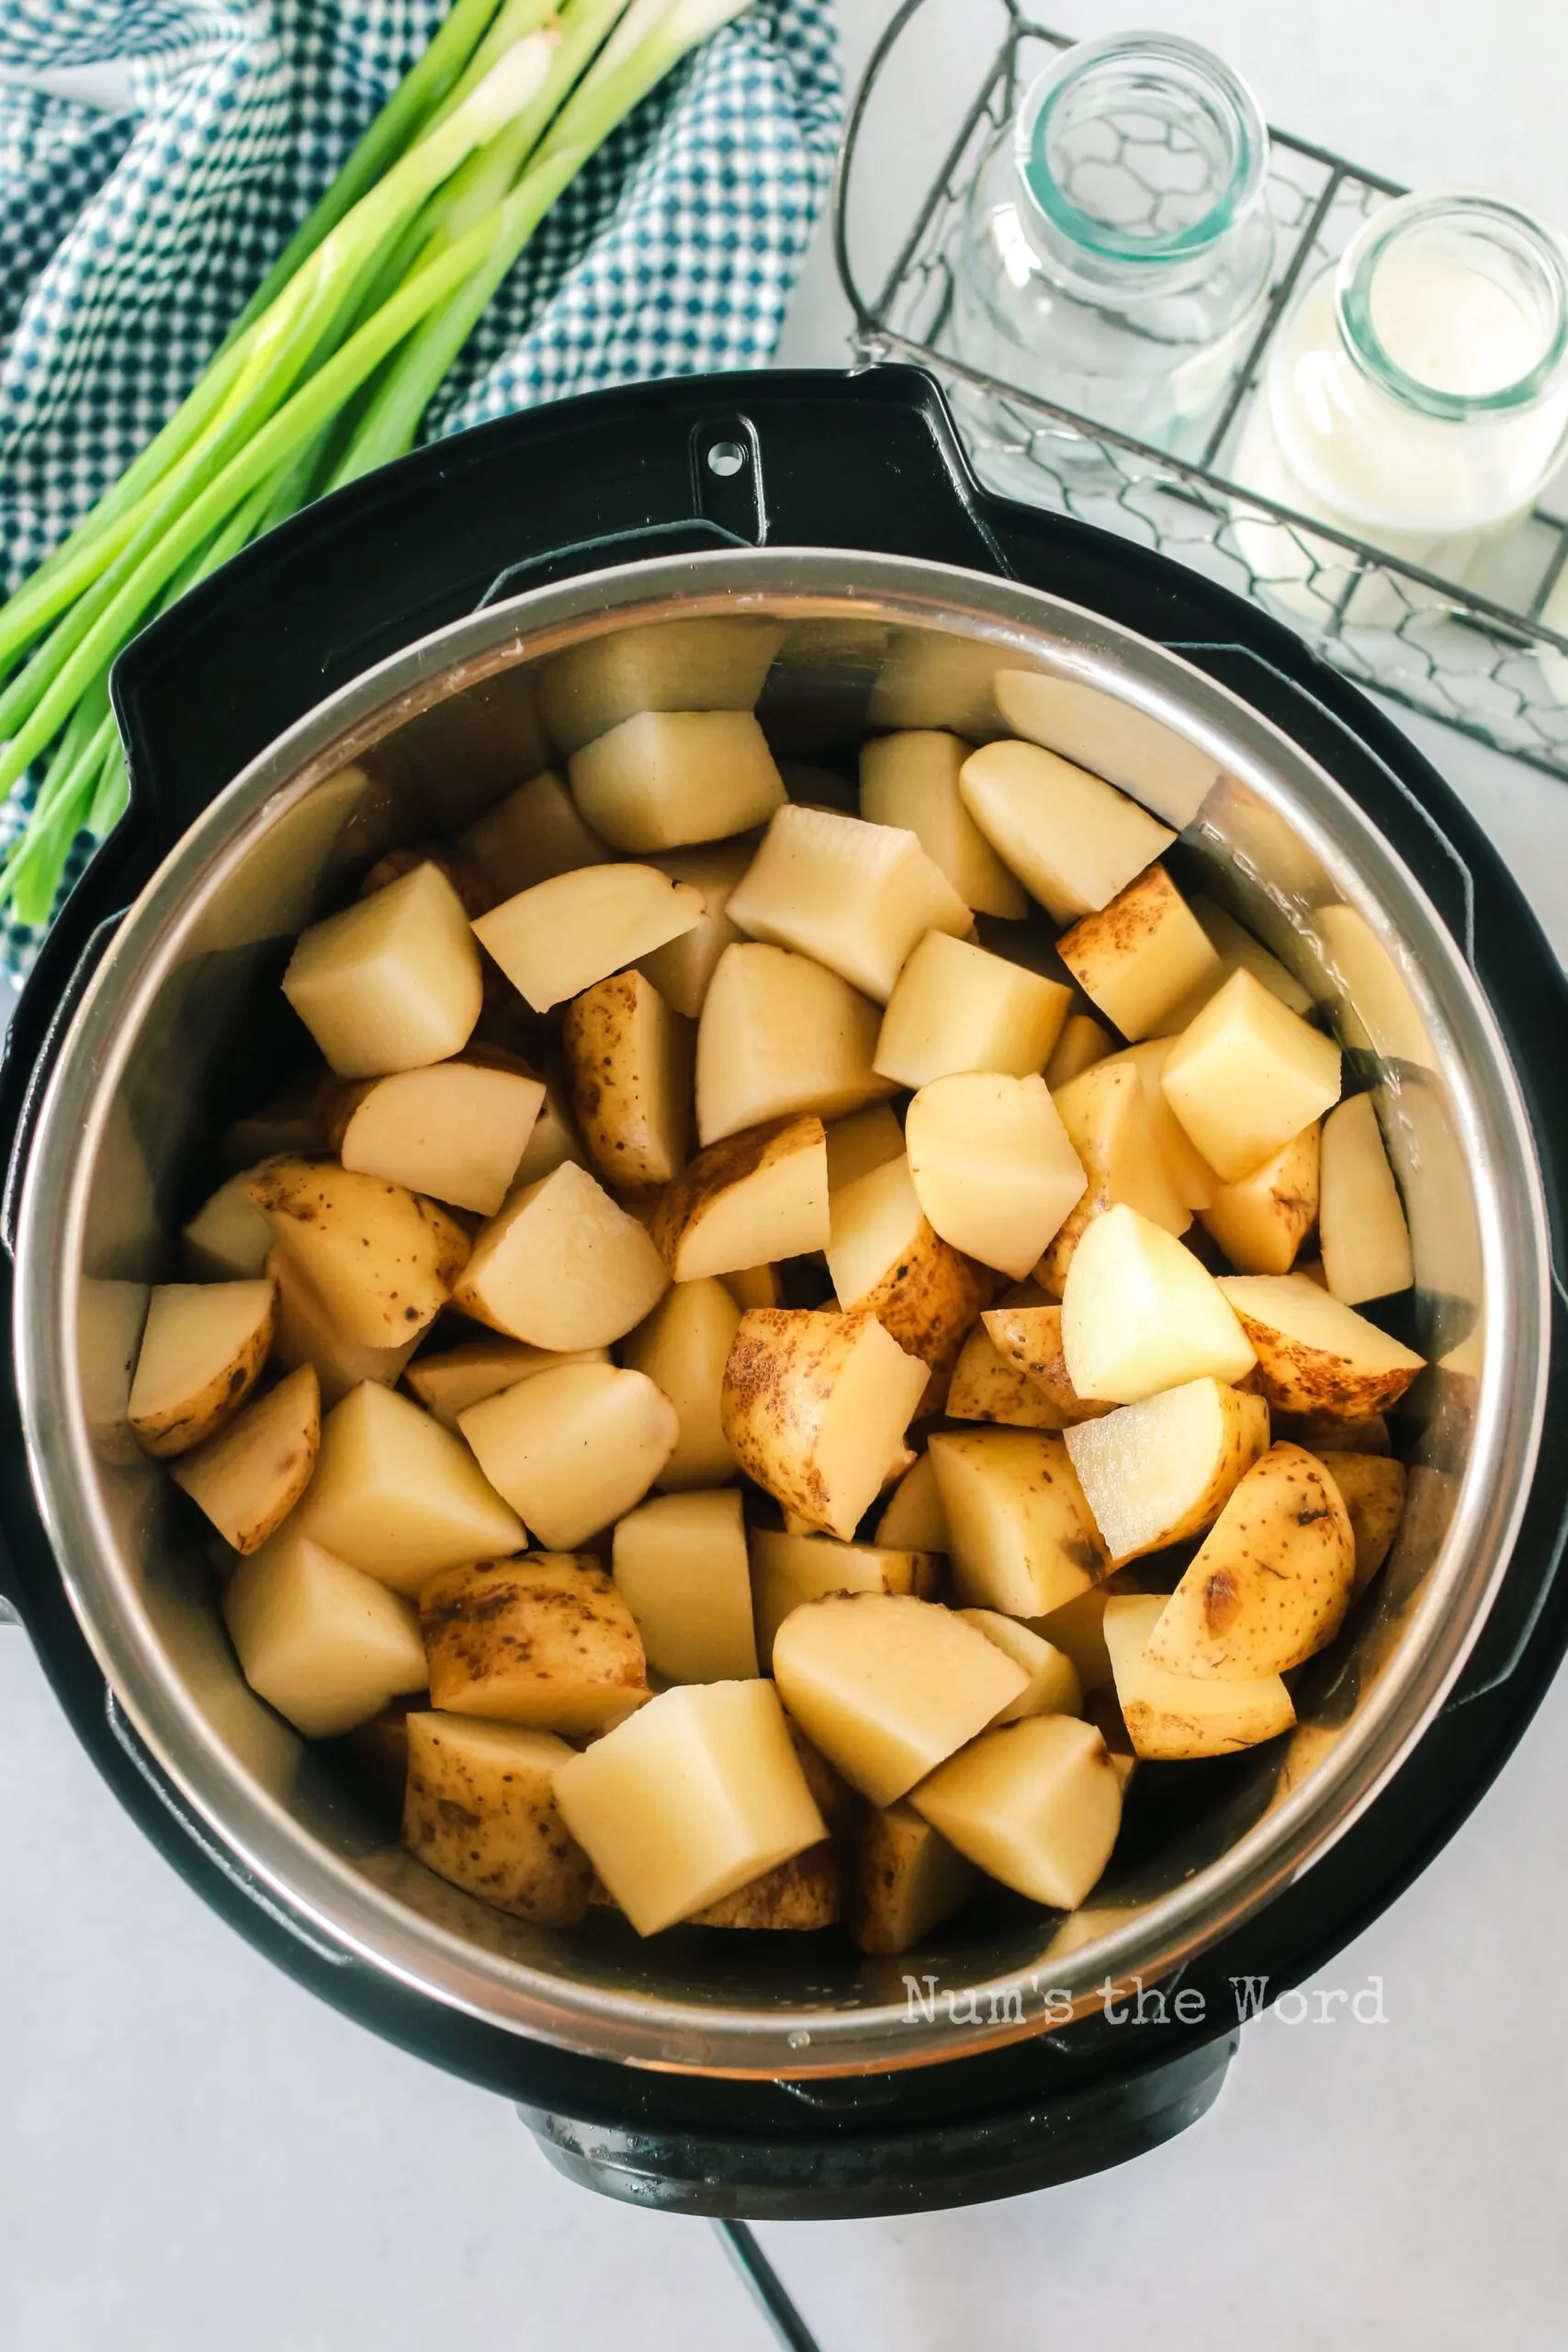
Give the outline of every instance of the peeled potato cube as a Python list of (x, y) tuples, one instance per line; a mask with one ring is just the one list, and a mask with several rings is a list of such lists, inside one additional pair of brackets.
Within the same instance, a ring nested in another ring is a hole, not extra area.
[(157, 1285), (152, 1292), (129, 1399), (127, 1419), (143, 1451), (163, 1459), (186, 1453), (221, 1428), (237, 1412), (265, 1363), (276, 1325), (276, 1292), (269, 1279), (217, 1283)]
[(937, 1484), (934, 1467), (928, 1454), (922, 1454), (902, 1476), (875, 1527), (874, 1542), (877, 1546), (929, 1553), (946, 1553), (950, 1547), (950, 1534)]
[(884, 1484), (888, 1467), (901, 1453), (903, 1434), (926, 1386), (927, 1368), (920, 1360), (906, 1353), (870, 1312), (830, 1313), (760, 1308), (744, 1314), (727, 1363), (722, 1399), (724, 1431), (741, 1470), (780, 1503), (814, 1526), (847, 1541)]
[(552, 877), (518, 893), (473, 923), (474, 934), (535, 1012), (544, 1012), (694, 927), (704, 918), (703, 894), (643, 864), (616, 864), (586, 867)]
[(568, 768), (578, 808), (590, 826), (616, 849), (635, 853), (658, 852), (719, 839), (764, 824), (784, 800), (784, 785), (761, 729), (751, 710), (639, 710), (570, 754)]
[(489, 1216), (498, 1211), (512, 1183), (544, 1100), (545, 1082), (524, 1070), (458, 1058), (365, 1082), (340, 1107), (334, 1140), (344, 1170), (389, 1180), (401, 1188)]
[(755, 1307), (777, 1307), (783, 1305), (784, 1292), (777, 1268), (770, 1263), (726, 1273), (721, 1279), (724, 1286), (742, 1313)]
[(337, 1736), (381, 1712), (391, 1697), (425, 1688), (425, 1657), (416, 1612), (408, 1601), (307, 1538), (290, 1532), (241, 1564), (223, 1590), (222, 1613), (247, 1682), (308, 1738)]
[(773, 1645), (773, 1670), (782, 1700), (811, 1741), (851, 1784), (877, 1804), (888, 1805), (977, 1733), (1026, 1686), (1024, 1671), (950, 1611), (910, 1597), (862, 1592), (829, 1596), (793, 1611), (781, 1624)]
[(722, 1282), (709, 1278), (674, 1283), (649, 1317), (620, 1344), (620, 1359), (625, 1365), (646, 1375), (673, 1406), (680, 1428), (676, 1444), (654, 1481), (664, 1491), (712, 1487), (733, 1478), (738, 1467), (723, 1430), (722, 1387), (728, 1355), (742, 1313)]
[(1216, 1520), (1235, 1487), (1269, 1444), (1269, 1412), (1264, 1398), (1204, 1377), (1180, 1385), (1067, 1431), (1066, 1444), (1100, 1533), (1116, 1564), (1203, 1532)]
[(321, 1430), (320, 1392), (315, 1370), (308, 1364), (288, 1374), (265, 1395), (254, 1398), (231, 1423), (174, 1464), (172, 1476), (234, 1550), (243, 1555), (254, 1554), (281, 1525), (309, 1485), (318, 1456)]
[(911, 1179), (924, 1212), (937, 1234), (964, 1254), (1021, 1279), (1031, 1271), (1085, 1190), (1086, 1173), (1042, 1078), (969, 1073), (937, 1080), (916, 1093), (906, 1117), (906, 1135)]
[(1202, 1157), (1225, 1182), (1246, 1175), (1337, 1102), (1341, 1090), (1341, 1058), (1339, 1046), (1292, 1012), (1245, 969), (1238, 969), (1169, 1049), (1160, 1080), (1172, 1109)]
[(1232, 1385), (1251, 1371), (1255, 1353), (1221, 1287), (1188, 1249), (1167, 1231), (1123, 1204), (1110, 1209), (1085, 1231), (1067, 1272), (1063, 1299), (1062, 1342), (1067, 1374), (1078, 1394), (1121, 1404), (1134, 1404), (1161, 1390), (1206, 1376)]
[(833, 1122), (826, 1129), (829, 1187), (830, 1195), (889, 1161), (904, 1157), (903, 1131), (894, 1112), (886, 1104), (875, 1104)]
[(1339, 1494), (1350, 1523), (1356, 1555), (1350, 1600), (1359, 1599), (1384, 1563), (1395, 1537), (1404, 1510), (1406, 1493), (1406, 1473), (1403, 1463), (1370, 1453), (1324, 1450), (1316, 1455)]
[(322, 1409), (330, 1409), (366, 1380), (391, 1387), (397, 1385), (423, 1332), (416, 1329), (397, 1346), (368, 1347), (344, 1337), (317, 1291), (284, 1246), (275, 1246), (266, 1261), (266, 1272), (277, 1293), (277, 1317), (273, 1347), (273, 1359), (289, 1373), (309, 1365), (318, 1376)]
[(460, 845), (478, 863), (502, 899), (563, 873), (610, 861), (613, 854), (583, 820), (561, 775), (547, 769), (527, 781), (471, 823), (459, 837)]
[(1102, 1688), (1112, 1680), (1111, 1664), (1102, 1628), (1106, 1606), (1113, 1596), (1105, 1584), (1093, 1587), (1046, 1615), (1028, 1621), (1031, 1629), (1071, 1660), (1086, 1695)]
[(536, 1553), (461, 1566), (429, 1579), (420, 1593), (420, 1620), (428, 1662), (431, 1702), (442, 1710), (574, 1736), (601, 1732), (648, 1697), (645, 1657), (637, 1629), (622, 1597), (594, 1557)]
[(1038, 1714), (987, 1733), (911, 1792), (910, 1803), (958, 1849), (993, 1878), (1038, 1902), (1066, 1910), (1077, 1909), (1104, 1872), (1121, 1825), (1122, 1783), (1099, 1729), (1068, 1714)]
[(1035, 1714), (1057, 1713), (1077, 1714), (1082, 1711), (1083, 1693), (1077, 1672), (1070, 1657), (1023, 1622), (987, 1608), (964, 1607), (953, 1612), (982, 1634), (1023, 1669), (1028, 1679), (1024, 1690), (994, 1717), (994, 1725), (1005, 1724)]
[(1110, 1565), (1061, 1435), (1014, 1430), (989, 1429), (934, 1434), (928, 1449), (950, 1531), (950, 1557), (961, 1600), (1021, 1618), (1038, 1619), (1065, 1606), (1103, 1577)]
[(961, 935), (971, 927), (970, 911), (911, 832), (792, 803), (778, 810), (750, 868), (728, 902), (729, 920), (750, 936), (809, 956), (878, 1003), (886, 1003), (901, 968), (919, 939), (931, 929)]
[(562, 1035), (571, 1076), (575, 1117), (601, 1177), (622, 1192), (644, 1198), (670, 1182), (687, 1159), (690, 1136), (694, 1035), (639, 970), (609, 976), (571, 1001), (566, 1014)]
[(1218, 955), (1161, 863), (1156, 861), (1102, 908), (1083, 917), (1057, 941), (1060, 956), (1090, 1001), (1132, 1041), (1157, 1033), (1166, 1016), (1219, 967)]
[(1111, 1596), (1105, 1609), (1104, 1632), (1114, 1671), (1116, 1695), (1136, 1757), (1148, 1760), (1197, 1758), (1232, 1753), (1270, 1739), (1293, 1727), (1296, 1718), (1289, 1690), (1279, 1674), (1267, 1674), (1243, 1681), (1203, 1680), (1169, 1672), (1147, 1657), (1147, 1645), (1168, 1604), (1163, 1595)]
[(1148, 1642), (1149, 1661), (1174, 1674), (1234, 1681), (1287, 1670), (1304, 1662), (1334, 1638), (1349, 1603), (1355, 1570), (1355, 1538), (1339, 1491), (1317, 1458), (1287, 1442), (1275, 1444), (1242, 1478), (1177, 1587)]
[(863, 745), (860, 754), (859, 808), (864, 820), (913, 831), (925, 852), (970, 909), (1007, 920), (1021, 920), (1029, 910), (1025, 891), (993, 850), (965, 808), (959, 788), (959, 772), (974, 747), (955, 735), (936, 729), (912, 729), (877, 738)]
[(836, 975), (808, 958), (761, 944), (739, 942), (726, 949), (714, 973), (699, 1022), (695, 1081), (698, 1136), (704, 1147), (746, 1127), (788, 1114), (813, 1113), (826, 1120), (885, 1097), (896, 1090), (871, 1067), (879, 1022), (876, 1008)]
[(676, 938), (639, 959), (638, 968), (677, 1014), (694, 1020), (700, 1015), (713, 973), (723, 952), (741, 935), (728, 915), (728, 898), (755, 854), (755, 841), (748, 838), (678, 853), (656, 861), (673, 882), (699, 890), (705, 909), (700, 922)]
[(887, 1806), (868, 1808), (855, 1850), (849, 1901), (850, 1929), (860, 1951), (869, 1954), (894, 1954), (908, 1951), (968, 1901), (980, 1883), (980, 1873), (905, 1799)]
[(1104, 781), (1039, 745), (997, 741), (972, 753), (960, 771), (960, 791), (972, 818), (1010, 869), (1055, 920), (1066, 924), (1103, 907), (1175, 840), (1174, 832)]
[(680, 1429), (674, 1407), (644, 1374), (611, 1365), (582, 1363), (555, 1368), (468, 1408), (458, 1416), (458, 1428), (489, 1481), (550, 1550), (569, 1550), (615, 1520), (643, 1498), (673, 1450)]
[(937, 1562), (925, 1551), (843, 1542), (818, 1534), (757, 1529), (750, 1539), (757, 1651), (764, 1671), (770, 1670), (777, 1629), (795, 1609), (831, 1594), (846, 1592), (888, 1593), (931, 1599), (937, 1586)]
[(497, 1336), (463, 1342), (449, 1350), (415, 1360), (408, 1368), (407, 1380), (411, 1391), (444, 1427), (456, 1430), (458, 1412), (542, 1372), (570, 1362), (608, 1362), (608, 1350), (601, 1348), (563, 1355)]
[(182, 1230), (182, 1253), (187, 1272), (196, 1282), (215, 1283), (262, 1277), (275, 1239), (274, 1228), (251, 1200), (248, 1188), (256, 1170), (247, 1168), (227, 1180)]
[(665, 1190), (653, 1216), (651, 1234), (677, 1283), (726, 1273), (826, 1248), (829, 1237), (829, 1198), (825, 1138), (821, 1119), (810, 1114), (769, 1122), (726, 1137), (704, 1149)]
[(1201, 1223), (1239, 1273), (1282, 1275), (1290, 1271), (1298, 1250), (1318, 1216), (1320, 1127), (1314, 1124), (1286, 1142), (1258, 1167), (1235, 1182), (1219, 1188), (1200, 1214)]
[(523, 1524), (484, 1477), (468, 1447), (410, 1399), (368, 1381), (347, 1396), (325, 1416), (315, 1473), (299, 1508), (294, 1528), (396, 1590), (412, 1595), (436, 1572), (466, 1561), (505, 1555), (522, 1547)]
[(540, 711), (555, 742), (566, 752), (575, 752), (640, 712), (751, 711), (785, 633), (781, 624), (756, 615), (739, 614), (618, 627), (560, 650), (543, 665), (540, 682)]
[(513, 1189), (516, 1193), (543, 1179), (568, 1159), (586, 1169), (587, 1150), (577, 1130), (565, 1087), (556, 1079), (547, 1078), (544, 1100), (514, 1174)]
[(1109, 1057), (1100, 1067), (1107, 1069), (1130, 1067), (1137, 1070), (1142, 1085), (1152, 1148), (1177, 1198), (1188, 1210), (1203, 1211), (1221, 1189), (1221, 1181), (1198, 1151), (1171, 1109), (1161, 1084), (1161, 1076), (1174, 1041), (1167, 1036), (1143, 1040)]
[(941, 1374), (953, 1369), (964, 1337), (993, 1290), (989, 1275), (937, 1235), (924, 1214), (911, 1181), (907, 1159), (900, 1154), (831, 1195), (831, 1229), (827, 1252), (829, 1272), (840, 1307), (871, 1311), (900, 1346)]
[(641, 1935), (649, 1935), (710, 1905), (824, 1838), (827, 1829), (794, 1747), (773, 1684), (756, 1679), (679, 1686), (662, 1693), (556, 1772), (556, 1798), (570, 1829), (586, 1849), (610, 1894)]
[[(1330, 1295), (1351, 1306), (1410, 1288), (1415, 1276), (1408, 1228), (1371, 1094), (1361, 1094), (1339, 1104), (1325, 1120), (1322, 1132), (1321, 1189), (1319, 1225), (1324, 1270)], [(1279, 1267), (1245, 1267), (1242, 1272), (1284, 1272)]]
[(1214, 949), (1217, 959), (1181, 1003), (1170, 1009), (1161, 1025), (1167, 1035), (1174, 1035), (1185, 1029), (1238, 968), (1245, 968), (1291, 1010), (1304, 1016), (1311, 1012), (1313, 1001), (1309, 992), (1280, 962), (1225, 910), (1203, 895), (1194, 895), (1188, 903)]
[(615, 1204), (585, 1170), (568, 1160), (542, 1179), (513, 1193), (498, 1216), (481, 1231), (452, 1294), (452, 1305), (491, 1328), (538, 1347), (563, 1353), (610, 1344), (645, 1319), (670, 1284), (665, 1263), (641, 1224)]
[(1068, 1378), (1061, 1343), (1061, 1306), (1054, 1304), (988, 1309), (981, 1319), (996, 1356), (1027, 1378), (1029, 1385), (1038, 1390), (1053, 1418), (1029, 1425), (1064, 1430), (1075, 1424), (1096, 1419), (1114, 1409), (1110, 1404), (1080, 1397)]
[(554, 1800), (554, 1773), (574, 1754), (564, 1739), (547, 1732), (423, 1711), (408, 1716), (408, 1769), (401, 1824), (402, 1843), (424, 1865), (464, 1892), (511, 1915), (545, 1926), (576, 1925), (587, 1909), (593, 1875), (592, 1864), (565, 1826)]
[(1299, 1272), (1281, 1276), (1222, 1276), (1219, 1286), (1238, 1317), (1257, 1357), (1259, 1387), (1271, 1405), (1285, 1412), (1355, 1421), (1382, 1413), (1400, 1397), (1424, 1366), (1424, 1359)]
[(986, 1329), (981, 1327), (971, 1331), (953, 1369), (943, 1408), (949, 1419), (988, 1422), (1023, 1429), (1061, 1430), (1068, 1424), (1059, 1406), (1043, 1389), (998, 1350)]
[(986, 1070), (1025, 1076), (1042, 1071), (1067, 1012), (1072, 992), (1066, 987), (960, 938), (932, 929), (917, 944), (898, 975), (883, 1018), (874, 1063), (880, 1073), (913, 1089), (954, 1072)]
[(1141, 1075), (1130, 1061), (1119, 1057), (1095, 1066), (1052, 1098), (1088, 1181), (1084, 1190), (1041, 1259), (1035, 1276), (1046, 1290), (1061, 1296), (1074, 1255), (1089, 1227), (1114, 1206), (1127, 1205), (1176, 1236), (1190, 1224), (1190, 1214), (1161, 1153)]
[(636, 1622), (650, 1668), (670, 1682), (709, 1682), (744, 1679), (758, 1672), (748, 1550), (739, 1495), (731, 1489), (663, 1496), (642, 1504), (620, 1521), (614, 1533), (614, 1582)]
[(253, 1177), (250, 1194), (277, 1233), (279, 1245), (299, 1268), (344, 1339), (358, 1345), (390, 1349), (421, 1333), (446, 1304), (470, 1252), (467, 1233), (441, 1210), (400, 1183), (324, 1162), (277, 1159)]
[(1115, 1052), (1115, 1040), (1111, 1031), (1092, 1015), (1082, 1012), (1069, 1012), (1043, 1071), (1047, 1086), (1054, 1094), (1084, 1071)]
[(461, 901), (451, 881), (429, 861), (392, 884), (306, 931), (298, 941), (282, 983), (284, 992), (335, 1073), (351, 1078), (376, 1076), (446, 1059), (464, 1047), (480, 1012), (483, 984), (479, 958)]

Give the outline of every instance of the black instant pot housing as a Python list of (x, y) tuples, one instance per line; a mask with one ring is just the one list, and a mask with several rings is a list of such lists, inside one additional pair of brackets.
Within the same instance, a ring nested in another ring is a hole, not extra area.
[(1568, 985), (1517, 888), (1462, 806), (1397, 729), (1288, 631), (1243, 601), (1163, 558), (1080, 524), (988, 497), (972, 481), (937, 386), (918, 371), (887, 368), (849, 374), (772, 372), (680, 380), (604, 392), (502, 420), (420, 452), (308, 509), (197, 586), (128, 650), (112, 680), (132, 781), (130, 812), (95, 857), (44, 946), (12, 1023), (0, 1088), (6, 1307), (31, 1115), (81, 988), (120, 913), (193, 819), (253, 758), (322, 697), (432, 630), (525, 588), (644, 557), (758, 544), (841, 549), (870, 549), (943, 561), (1050, 590), (1182, 654), (1264, 714), (1336, 775), (1411, 867), (1470, 958), (1507, 1042), (1532, 1121), (1550, 1207), (1555, 1289), (1546, 1440), (1507, 1576), (1457, 1690), (1390, 1786), (1287, 1893), (1163, 1986), (1164, 2014), (1099, 2016), (975, 2057), (883, 2075), (773, 2084), (635, 2070), (529, 2041), (408, 1992), (326, 1939), (235, 1863), (156, 1769), (105, 1685), (66, 1600), (29, 1483), (8, 1350), (0, 1408), (0, 1587), (24, 1622), (77, 1734), (133, 1817), (202, 1898), (300, 1984), (404, 2048), (514, 2101), (558, 2168), (600, 2190), (655, 2207), (734, 2218), (838, 2218), (954, 2205), (1033, 2189), (1116, 2164), (1174, 2134), (1212, 2104), (1236, 2044), (1240, 2016), (1318, 1971), (1398, 1895), (1460, 1826), (1515, 1746), (1568, 1647)]

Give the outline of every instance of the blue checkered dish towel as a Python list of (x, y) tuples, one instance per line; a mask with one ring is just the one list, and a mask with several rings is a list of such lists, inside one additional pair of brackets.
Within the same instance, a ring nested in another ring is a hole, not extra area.
[[(0, 0), (0, 583), (8, 594), (84, 514), (186, 397), (269, 265), (446, 15), (447, 0)], [(763, 0), (700, 49), (615, 132), (555, 207), (494, 300), (425, 420), (426, 440), (565, 394), (651, 377), (766, 364), (829, 177), (842, 106), (829, 0)], [(38, 940), (24, 925), (0, 923), (0, 967), (25, 971)], [(0, 851), (22, 821), (16, 802), (0, 814)]]

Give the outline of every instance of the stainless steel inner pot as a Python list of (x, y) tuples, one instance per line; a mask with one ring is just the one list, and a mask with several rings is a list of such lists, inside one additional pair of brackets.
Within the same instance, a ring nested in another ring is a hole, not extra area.
[[(38, 1497), (73, 1605), (107, 1682), (158, 1764), (234, 1856), (320, 1934), (441, 2004), (565, 2047), (651, 2067), (745, 2075), (841, 2074), (939, 2061), (1021, 2032), (1095, 2006), (1105, 1981), (1156, 1983), (1305, 1870), (1399, 1767), (1457, 1677), (1506, 1569), (1539, 1445), (1548, 1340), (1549, 1263), (1542, 1191), (1513, 1069), (1467, 964), (1413, 876), (1331, 776), (1247, 706), (1177, 657), (1054, 596), (951, 568), (885, 556), (728, 550), (636, 565), (520, 596), (430, 637), (322, 705), (238, 777), (175, 848), (121, 924), (78, 1010), (46, 1093), (21, 1208), (17, 1271), (18, 1383)], [(220, 1627), (206, 1559), (125, 1431), (124, 1402), (148, 1285), (172, 1271), (171, 1238), (213, 1179), (209, 1142), (271, 1023), (290, 936), (345, 894), (383, 848), (453, 831), (549, 758), (584, 717), (562, 651), (628, 628), (719, 618), (733, 630), (645, 639), (626, 692), (670, 708), (750, 699), (761, 644), (777, 642), (761, 707), (781, 755), (804, 760), (858, 733), (907, 725), (1031, 736), (1100, 772), (1180, 830), (1179, 859), (1294, 969), (1371, 1074), (1410, 1215), (1427, 1373), (1407, 1401), (1420, 1422), (1406, 1517), (1393, 1560), (1336, 1645), (1303, 1675), (1297, 1733), (1252, 1755), (1168, 1770), (1161, 1804), (1139, 1814), (1089, 1905), (1063, 1917), (998, 1893), (898, 1961), (862, 1960), (844, 1939), (675, 1931), (646, 1943), (607, 1914), (568, 1934), (528, 1928), (464, 1897), (403, 1854), (241, 1679)], [(910, 2002), (907, 1977), (960, 1997)]]

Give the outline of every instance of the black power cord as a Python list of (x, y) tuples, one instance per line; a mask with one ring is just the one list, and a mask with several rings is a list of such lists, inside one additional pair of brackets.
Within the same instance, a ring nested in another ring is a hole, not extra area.
[(734, 2265), (786, 2352), (820, 2352), (819, 2346), (747, 2224), (738, 2221), (716, 2220), (713, 2225)]

